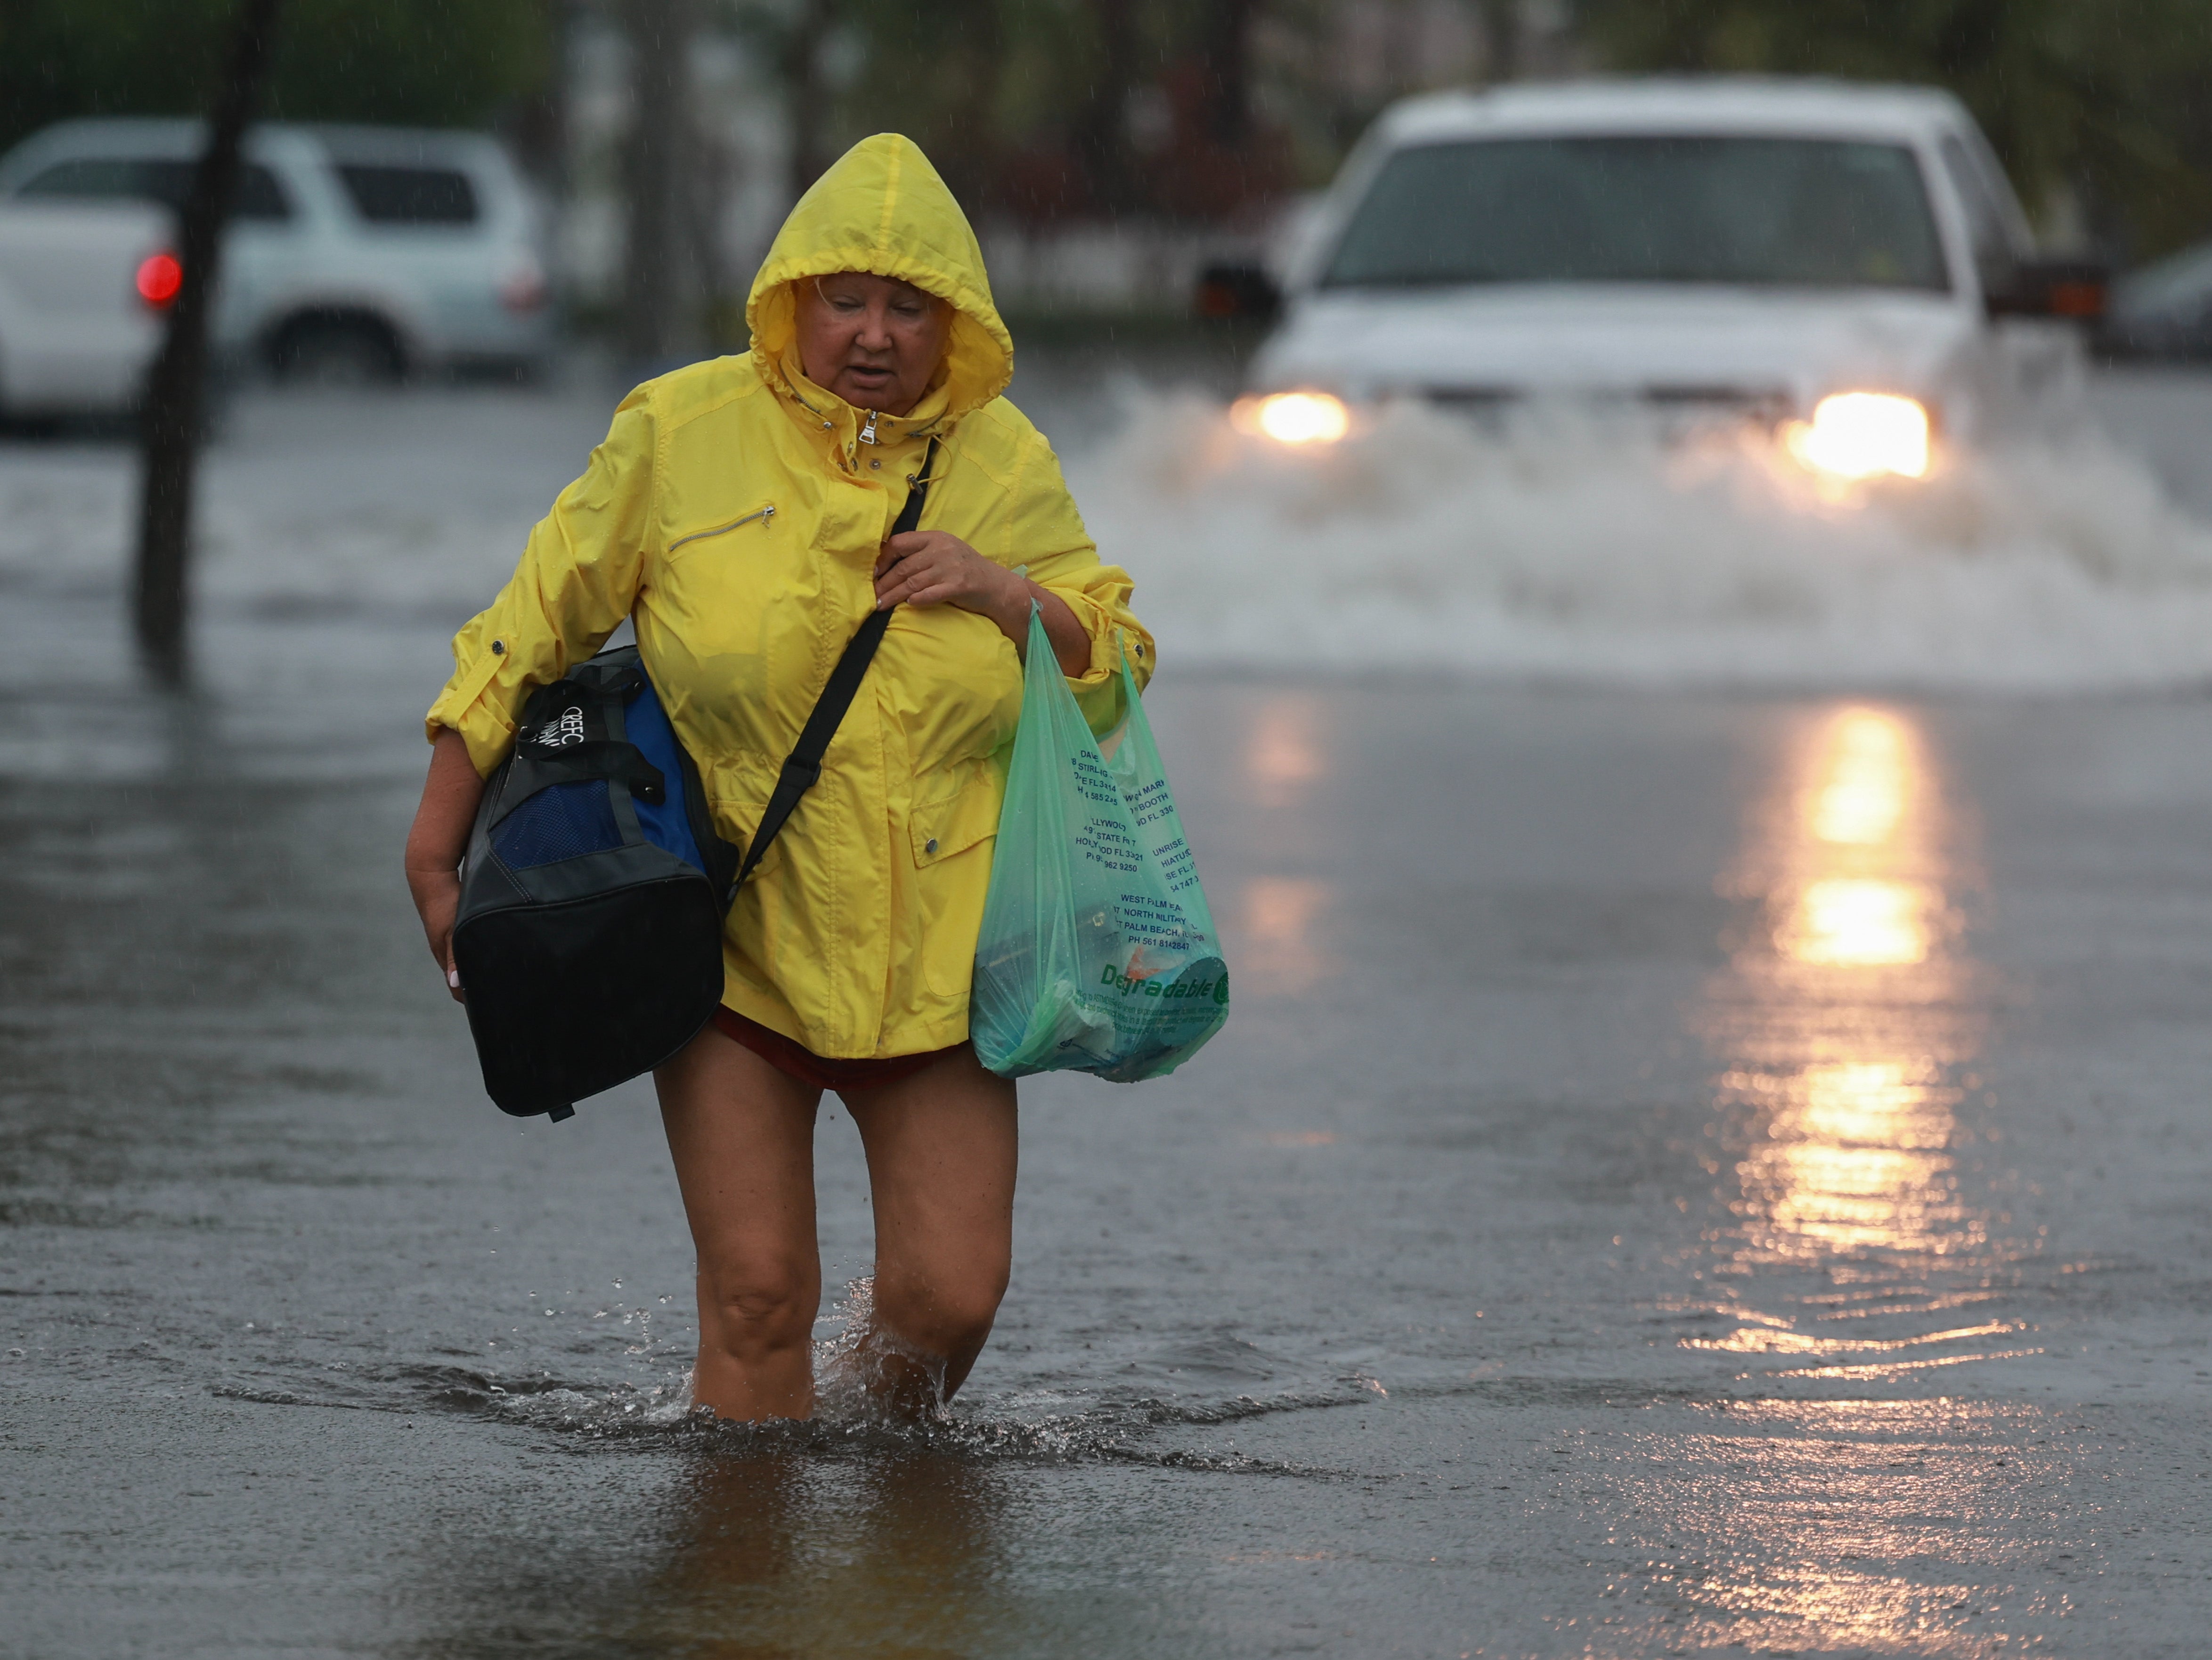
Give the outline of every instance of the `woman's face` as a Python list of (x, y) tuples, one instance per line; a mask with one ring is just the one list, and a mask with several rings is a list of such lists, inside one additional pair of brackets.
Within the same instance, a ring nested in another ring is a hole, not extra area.
[(939, 298), (900, 280), (844, 271), (796, 283), (798, 338), (802, 369), (810, 380), (858, 408), (899, 416), (908, 413), (922, 395), (942, 358), (952, 309)]

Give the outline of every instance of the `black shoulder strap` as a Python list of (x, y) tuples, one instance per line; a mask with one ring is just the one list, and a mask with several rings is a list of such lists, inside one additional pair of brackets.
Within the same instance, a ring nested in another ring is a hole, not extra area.
[[(759, 863), (805, 794), (818, 780), (825, 751), (848, 708), (888, 627), (890, 610), (873, 611), (858, 629), (836, 663), (793, 748), (782, 766), (771, 798), (751, 838), (731, 892), (732, 896)], [(908, 533), (917, 527), (939, 442), (931, 438), (919, 473), (909, 479), (910, 491), (890, 534)]]

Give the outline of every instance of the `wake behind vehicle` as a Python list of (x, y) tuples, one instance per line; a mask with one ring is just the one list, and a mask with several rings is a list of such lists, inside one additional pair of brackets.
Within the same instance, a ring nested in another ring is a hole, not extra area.
[[(1285, 276), (1282, 322), (1259, 354), (1238, 423), (1291, 443), (1331, 442), (1350, 430), (1362, 405), (1408, 397), (1492, 418), (1548, 400), (1633, 413), (1673, 429), (1720, 421), (1770, 426), (1807, 467), (1845, 477), (1924, 476), (1946, 445), (1978, 443), (2025, 419), (2079, 380), (2081, 345), (2069, 321), (2102, 309), (2100, 272), (2043, 261), (2004, 173), (1963, 106), (1938, 90), (1717, 77), (1585, 82), (1421, 97), (1395, 106), (1360, 143), (1316, 211)], [(1215, 271), (1215, 310), (1234, 310), (1249, 272)]]
[[(479, 133), (268, 124), (249, 131), (212, 325), (216, 349), (229, 359), (258, 359), (280, 374), (339, 381), (387, 380), (416, 370), (474, 363), (530, 366), (550, 347), (552, 321), (536, 210), (497, 142)], [(111, 119), (66, 122), (37, 132), (0, 160), (0, 207), (50, 210), (141, 204), (180, 210), (204, 138), (198, 123), (169, 119)]]

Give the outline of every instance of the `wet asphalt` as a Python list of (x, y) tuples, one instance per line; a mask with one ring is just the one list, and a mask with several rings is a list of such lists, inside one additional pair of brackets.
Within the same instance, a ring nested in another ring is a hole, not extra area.
[[(2197, 1655), (2212, 1612), (2212, 1371), (2204, 1253), (2212, 1238), (2212, 705), (2201, 695), (2060, 701), (1600, 694), (1389, 678), (1218, 678), (1167, 660), (1148, 702), (1236, 976), (1231, 1026), (1174, 1079), (1133, 1088), (1060, 1078), (1026, 1083), (1016, 1276), (996, 1336), (949, 1423), (915, 1432), (835, 1415), (806, 1428), (720, 1429), (683, 1414), (690, 1263), (649, 1091), (625, 1087), (556, 1128), (494, 1111), (405, 903), (397, 853), (421, 778), (420, 712), (444, 672), (450, 599), (211, 575), (191, 694), (149, 694), (125, 652), (100, 481), (128, 461), (99, 445), (39, 439), (0, 450), (9, 515), (88, 545), (10, 544), (0, 602), (0, 1645), (6, 1656), (1636, 1656), (1689, 1653)], [(595, 394), (428, 389), (377, 402), (249, 398), (210, 467), (210, 514), (283, 569), (288, 531), (380, 499), (448, 521), (549, 495), (604, 418)], [(822, 1122), (826, 1341), (868, 1259), (864, 1174), (848, 1121)]]

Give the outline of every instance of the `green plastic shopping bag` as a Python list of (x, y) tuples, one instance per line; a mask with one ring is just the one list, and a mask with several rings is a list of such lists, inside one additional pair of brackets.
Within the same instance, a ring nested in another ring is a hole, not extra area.
[(970, 1033), (983, 1065), (1008, 1078), (1052, 1070), (1085, 1071), (1117, 1082), (1164, 1076), (1198, 1051), (1226, 1021), (1230, 992), (1219, 943), (1126, 655), (1121, 662), (1123, 715), (1105, 736), (1095, 739), (1062, 675), (1039, 614), (1033, 606), (1021, 720), (1012, 753), (978, 948), (971, 1000)]

